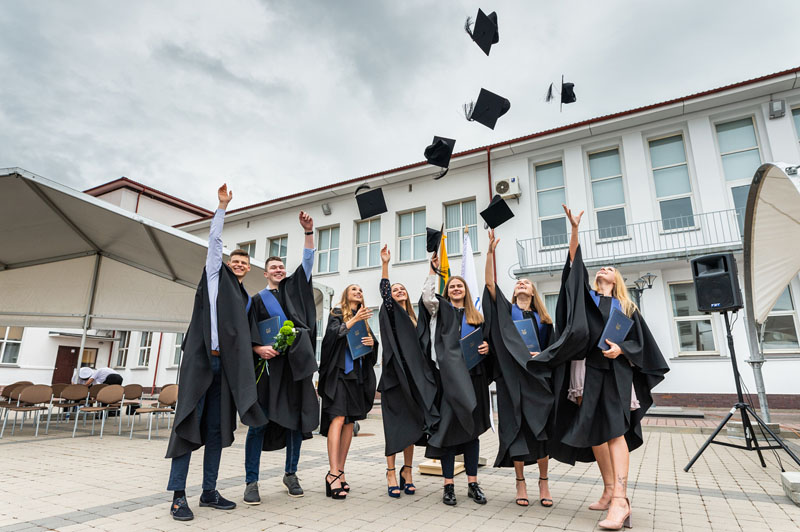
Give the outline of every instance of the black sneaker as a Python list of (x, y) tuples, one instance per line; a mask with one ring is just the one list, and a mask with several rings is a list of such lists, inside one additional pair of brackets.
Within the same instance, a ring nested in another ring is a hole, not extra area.
[(475, 503), (482, 504), (486, 504), (487, 500), (478, 483), (474, 482), (468, 484), (468, 497), (473, 499)]
[(244, 493), (244, 503), (251, 505), (259, 505), (261, 501), (258, 488), (258, 482), (254, 481), (246, 484), (246, 487)]
[(191, 521), (194, 517), (193, 513), (189, 507), (187, 501), (185, 497), (179, 497), (173, 501), (170, 511), (173, 519), (180, 521)]
[(215, 489), (209, 496), (201, 495), (199, 505), (202, 507), (210, 507), (222, 510), (232, 510), (237, 507), (235, 503), (222, 497), (220, 493)]
[(457, 503), (456, 497), (454, 489), (454, 484), (445, 484), (444, 486), (443, 495), (442, 499), (444, 504), (452, 506), (455, 506)]
[(289, 496), (299, 498), (304, 496), (304, 492), (300, 485), (296, 474), (292, 473), (286, 473), (283, 478), (283, 482), (287, 489)]

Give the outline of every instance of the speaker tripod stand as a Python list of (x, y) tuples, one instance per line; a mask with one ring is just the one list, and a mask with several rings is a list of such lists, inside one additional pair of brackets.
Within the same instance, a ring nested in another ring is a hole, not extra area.
[[(685, 473), (689, 470), (710, 444), (714, 444), (757, 452), (762, 467), (766, 467), (766, 463), (762, 454), (762, 450), (775, 449), (783, 449), (800, 466), (800, 460), (784, 442), (767, 425), (757, 414), (750, 405), (744, 402), (738, 366), (736, 359), (728, 312), (723, 312), (725, 321), (728, 344), (737, 393), (737, 401), (727, 415), (684, 468)], [(716, 441), (714, 440), (729, 420), (739, 411), (741, 415), (745, 440), (745, 445)], [(749, 416), (753, 417), (757, 423), (777, 444), (760, 446), (754, 432)]]

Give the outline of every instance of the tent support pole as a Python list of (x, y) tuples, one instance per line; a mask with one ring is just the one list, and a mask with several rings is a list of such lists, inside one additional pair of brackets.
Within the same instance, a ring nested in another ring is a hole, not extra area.
[(746, 360), (751, 367), (753, 372), (761, 414), (765, 422), (770, 423), (771, 421), (762, 371), (762, 367), (765, 362), (761, 348), (755, 320), (752, 314), (752, 302), (747, 307), (746, 317), (745, 321), (749, 346), (750, 346), (750, 357)]
[(88, 327), (93, 308), (94, 299), (98, 277), (100, 262), (100, 254), (95, 254), (95, 262), (90, 287), (88, 302), (83, 324), (79, 353), (79, 358), (78, 362), (80, 368), (86, 341)]

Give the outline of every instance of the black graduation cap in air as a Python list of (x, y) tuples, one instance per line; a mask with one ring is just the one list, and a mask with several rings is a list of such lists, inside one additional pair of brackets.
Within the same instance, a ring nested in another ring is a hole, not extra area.
[(489, 227), (494, 229), (515, 216), (505, 201), (501, 197), (500, 195), (495, 195), (486, 209), (479, 213)]
[(492, 129), (495, 127), (497, 120), (509, 110), (511, 105), (509, 100), (503, 97), (482, 88), (479, 94), (477, 101), (464, 104), (464, 110), (467, 120), (476, 121)]
[(479, 8), (473, 27), (471, 17), (468, 17), (465, 23), (465, 30), (486, 55), (488, 56), (492, 45), (499, 42), (499, 32), (496, 11), (487, 15)]
[(449, 162), (453, 152), (455, 143), (455, 139), (450, 139), (442, 137), (434, 136), (431, 144), (425, 149), (424, 154), (428, 163), (443, 168), (443, 171), (433, 179), (439, 179), (445, 175), (449, 169)]
[(441, 242), (442, 232), (441, 230), (437, 230), (427, 227), (426, 229), (427, 237), (426, 246), (427, 252), (433, 253), (438, 251)]
[[(567, 104), (576, 103), (576, 96), (574, 90), (575, 83), (564, 82), (562, 75), (560, 98), (560, 105)], [(546, 95), (546, 101), (549, 102), (555, 99), (555, 84), (551, 82)]]
[[(363, 184), (356, 189), (355, 194), (361, 220), (367, 219), (379, 215), (388, 211), (385, 202), (381, 187), (373, 190), (369, 190), (369, 185)], [(359, 194), (360, 191), (365, 189), (368, 190)]]

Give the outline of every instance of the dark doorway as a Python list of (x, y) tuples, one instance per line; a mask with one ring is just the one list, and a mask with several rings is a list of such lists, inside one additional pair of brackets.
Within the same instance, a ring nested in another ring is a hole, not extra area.
[(77, 366), (79, 348), (71, 346), (59, 346), (58, 349), (52, 380), (52, 384), (61, 383), (70, 383), (73, 375), (74, 370)]

